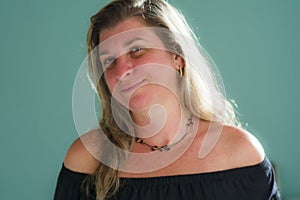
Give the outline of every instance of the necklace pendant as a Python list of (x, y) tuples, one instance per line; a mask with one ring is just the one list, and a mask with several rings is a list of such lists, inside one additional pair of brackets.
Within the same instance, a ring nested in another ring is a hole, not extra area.
[(178, 141), (177, 142), (172, 144), (166, 145), (159, 147), (155, 145), (153, 146), (147, 143), (142, 139), (137, 137), (135, 137), (135, 141), (138, 143), (145, 145), (151, 148), (152, 151), (156, 151), (159, 150), (160, 152), (167, 151), (171, 150), (171, 146), (172, 147), (179, 143), (180, 142), (192, 131), (193, 127), (193, 122), (192, 117), (194, 116), (190, 115), (190, 119), (189, 117), (187, 124), (186, 125), (186, 132), (184, 136)]
[(151, 150), (154, 151), (155, 151), (161, 148), (158, 148), (158, 146), (151, 146)]
[(161, 151), (169, 151), (171, 148), (167, 145), (165, 145), (161, 147), (160, 146), (159, 151), (163, 152)]

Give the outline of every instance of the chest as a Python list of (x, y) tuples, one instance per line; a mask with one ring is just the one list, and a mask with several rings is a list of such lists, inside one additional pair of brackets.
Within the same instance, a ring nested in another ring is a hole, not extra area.
[[(128, 160), (128, 164), (131, 169), (137, 169), (135, 170), (129, 170), (130, 172), (126, 170), (120, 173), (120, 177), (131, 177), (129, 178), (138, 177), (150, 177), (167, 176), (187, 174), (193, 174), (224, 170), (226, 167), (226, 159), (218, 149), (219, 148), (215, 148), (209, 155), (204, 158), (200, 159), (198, 155), (201, 145), (201, 140), (195, 140), (190, 147), (183, 152), (180, 156), (176, 155), (176, 152), (172, 153), (171, 151), (169, 152), (153, 152), (154, 155), (131, 159)], [(138, 171), (142, 168), (146, 170)]]

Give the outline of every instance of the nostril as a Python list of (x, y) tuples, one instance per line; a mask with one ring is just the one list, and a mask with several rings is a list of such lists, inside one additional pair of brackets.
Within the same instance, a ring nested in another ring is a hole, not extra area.
[(122, 73), (119, 74), (118, 79), (121, 80), (129, 78), (133, 72), (133, 68), (129, 68), (131, 69), (127, 69), (127, 70), (122, 72)]
[(127, 77), (132, 73), (133, 69), (133, 65), (132, 60), (125, 55), (124, 55), (122, 56), (121, 56), (116, 60), (117, 74), (116, 73), (118, 80), (123, 79)]

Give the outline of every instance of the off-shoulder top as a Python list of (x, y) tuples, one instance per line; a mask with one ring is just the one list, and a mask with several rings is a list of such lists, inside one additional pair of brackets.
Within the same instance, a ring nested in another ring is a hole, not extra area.
[[(106, 199), (111, 200), (280, 200), (279, 192), (274, 175), (274, 171), (271, 164), (266, 157), (261, 163), (255, 165), (232, 169), (222, 171), (194, 174), (179, 175), (144, 178), (120, 178), (120, 187), (117, 193), (113, 196)], [(95, 199), (95, 193), (91, 192), (92, 195), (88, 196), (81, 186), (83, 181), (89, 174), (74, 172), (62, 165), (62, 167), (58, 177), (57, 184), (54, 196), (54, 200), (91, 200)]]

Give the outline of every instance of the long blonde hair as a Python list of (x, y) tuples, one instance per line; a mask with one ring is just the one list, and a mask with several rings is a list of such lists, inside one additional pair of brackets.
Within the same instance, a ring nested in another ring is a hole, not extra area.
[[(217, 81), (217, 76), (210, 69), (215, 65), (200, 46), (196, 37), (181, 13), (164, 0), (114, 0), (103, 8), (91, 18), (91, 23), (88, 31), (87, 40), (89, 59), (89, 73), (90, 79), (99, 96), (100, 107), (102, 108), (102, 115), (99, 123), (102, 130), (107, 137), (115, 146), (129, 152), (133, 141), (133, 136), (126, 134), (133, 131), (129, 124), (125, 123), (128, 118), (128, 113), (121, 109), (118, 112), (118, 116), (123, 116), (122, 119), (125, 124), (126, 131), (120, 129), (117, 124), (112, 113), (111, 103), (114, 101), (104, 79), (102, 68), (98, 56), (97, 47), (99, 44), (99, 35), (102, 30), (114, 27), (124, 20), (133, 17), (137, 17), (142, 20), (151, 27), (157, 27), (169, 30), (166, 47), (184, 58), (185, 62), (185, 66), (183, 70), (185, 81), (180, 81), (180, 101), (187, 111), (195, 116), (204, 120), (236, 125), (238, 122), (232, 105), (225, 97)], [(100, 163), (98, 168), (93, 175), (89, 177), (86, 182), (87, 190), (92, 186), (95, 190), (97, 200), (102, 200), (116, 192), (119, 187), (119, 171)], [(100, 150), (104, 153), (110, 152), (110, 162), (115, 163), (118, 165), (126, 160), (126, 155), (118, 153), (116, 150), (109, 148), (103, 143)], [(194, 42), (180, 42), (180, 37), (176, 37), (177, 33), (188, 38)], [(201, 69), (199, 72), (199, 65)]]

